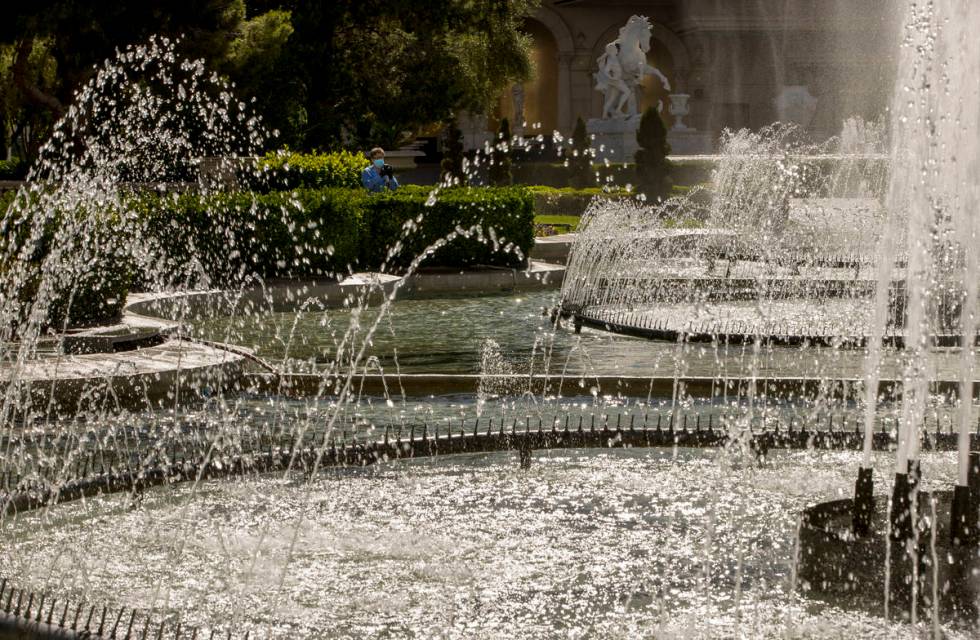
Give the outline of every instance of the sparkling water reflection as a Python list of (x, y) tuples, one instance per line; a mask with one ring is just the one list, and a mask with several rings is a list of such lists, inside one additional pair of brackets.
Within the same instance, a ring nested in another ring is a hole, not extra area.
[[(578, 376), (601, 375), (737, 377), (750, 375), (842, 379), (863, 378), (865, 350), (857, 348), (812, 347), (693, 344), (649, 341), (584, 329), (578, 336), (567, 326), (555, 331), (542, 311), (553, 307), (558, 296), (552, 291), (473, 298), (450, 298), (397, 301), (373, 339), (368, 353), (388, 373), (480, 373), (483, 347), (487, 340), (495, 341), (511, 369), (524, 374), (529, 371)], [(287, 371), (313, 371), (335, 361), (337, 346), (351, 322), (351, 310), (338, 309), (320, 312), (272, 313), (250, 316), (201, 319), (194, 328), (201, 337), (248, 346), (260, 356)], [(959, 349), (933, 349), (930, 358), (930, 376), (956, 380), (959, 364)], [(899, 377), (902, 370), (901, 352), (887, 349), (882, 362), (882, 378)], [(359, 322), (366, 325), (374, 316), (370, 309)]]
[[(919, 630), (802, 599), (794, 589), (794, 535), (800, 509), (808, 503), (849, 494), (858, 453), (778, 452), (762, 465), (728, 452), (683, 450), (569, 450), (537, 455), (529, 472), (521, 472), (510, 454), (479, 455), (396, 463), (375, 468), (330, 471), (315, 479), (268, 477), (232, 482), (211, 481), (149, 492), (136, 507), (127, 496), (102, 497), (4, 521), (2, 561), (21, 579), (141, 608), (152, 605), (187, 624), (209, 624), (221, 618), (223, 628), (249, 629), (264, 637), (484, 637), (489, 638), (698, 637), (916, 638)], [(948, 482), (955, 470), (948, 456), (924, 455), (928, 482)], [(949, 630), (948, 638), (971, 637), (968, 632)], [(889, 455), (875, 461), (886, 469)]]

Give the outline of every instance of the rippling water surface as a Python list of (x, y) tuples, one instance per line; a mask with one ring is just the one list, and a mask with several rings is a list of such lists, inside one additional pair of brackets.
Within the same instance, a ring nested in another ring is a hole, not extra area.
[[(219, 617), (257, 637), (413, 637), (550, 638), (623, 637), (916, 638), (924, 631), (801, 599), (793, 590), (794, 535), (800, 509), (809, 503), (850, 493), (858, 457), (851, 452), (777, 452), (762, 465), (723, 451), (635, 450), (571, 450), (537, 454), (529, 471), (520, 471), (510, 454), (474, 455), (395, 463), (375, 468), (330, 470), (311, 480), (297, 476), (209, 482), (152, 490), (137, 507), (124, 495), (72, 503), (4, 521), (0, 560), (19, 578), (57, 590), (142, 608), (150, 604), (187, 624), (208, 624)], [(925, 454), (923, 478), (947, 483), (955, 474), (952, 455)], [(879, 478), (889, 477), (889, 455), (878, 457)], [(951, 630), (951, 638), (972, 636)]]
[[(761, 346), (662, 343), (585, 329), (578, 336), (567, 327), (554, 331), (543, 311), (557, 304), (557, 292), (538, 292), (525, 294), (397, 301), (373, 337), (365, 356), (374, 357), (386, 373), (480, 373), (486, 340), (493, 340), (506, 366), (518, 372), (550, 372), (575, 377), (592, 375), (657, 377), (698, 376), (727, 378), (754, 375), (827, 378), (861, 378), (864, 374), (864, 349), (844, 348)], [(205, 338), (247, 346), (279, 368), (297, 371), (315, 370), (333, 361), (354, 317), (349, 309), (287, 313), (270, 313), (236, 317), (217, 317), (198, 322), (194, 329)], [(935, 349), (930, 358), (930, 375), (958, 379), (959, 350)], [(883, 358), (882, 377), (900, 377), (901, 365), (898, 352), (888, 350)], [(712, 309), (692, 307), (675, 309), (678, 323), (705, 319)], [(374, 321), (376, 311), (367, 310), (356, 320), (362, 328)], [(741, 319), (736, 305), (712, 321)], [(797, 313), (807, 313), (806, 305)]]

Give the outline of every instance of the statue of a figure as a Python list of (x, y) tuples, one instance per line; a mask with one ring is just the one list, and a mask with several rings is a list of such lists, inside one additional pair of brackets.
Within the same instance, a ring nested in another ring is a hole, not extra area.
[(523, 84), (519, 82), (513, 84), (511, 88), (512, 92), (512, 104), (514, 112), (514, 124), (513, 128), (515, 132), (522, 132), (525, 121), (524, 106), (525, 93)]
[(606, 46), (605, 52), (598, 60), (598, 72), (594, 75), (596, 82), (596, 89), (604, 94), (603, 118), (618, 118), (638, 115), (637, 102), (637, 94), (644, 75), (650, 74), (659, 78), (666, 90), (670, 92), (670, 85), (666, 77), (657, 69), (647, 64), (647, 54), (650, 50), (651, 26), (647, 17), (633, 15), (620, 30), (618, 38)]

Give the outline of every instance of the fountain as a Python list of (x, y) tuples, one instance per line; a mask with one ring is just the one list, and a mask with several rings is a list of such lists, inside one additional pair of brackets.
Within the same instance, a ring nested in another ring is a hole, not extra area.
[[(127, 195), (153, 181), (167, 200), (203, 158), (255, 154), (265, 135), (227, 88), (157, 42), (127, 50), (101, 70), (44, 156), (30, 188), (6, 214), (5, 256), (20, 255), (3, 297), (5, 386), (0, 457), (0, 636), (133, 638), (374, 636), (669, 637), (693, 633), (709, 637), (974, 637), (976, 615), (944, 592), (970, 564), (978, 472), (970, 455), (975, 357), (976, 258), (965, 239), (975, 237), (976, 144), (961, 144), (954, 162), (940, 142), (976, 132), (976, 91), (909, 91), (914, 103), (894, 112), (891, 173), (867, 128), (851, 122), (838, 145), (809, 143), (792, 124), (727, 135), (713, 186), (654, 206), (634, 199), (592, 204), (560, 293), (517, 289), (495, 296), (440, 297), (410, 279), (433, 246), (404, 258), (408, 274), (341, 274), (312, 283), (266, 281), (243, 259), (216, 265), (208, 247), (182, 247), (178, 228), (160, 246)], [(78, 294), (87, 285), (84, 266), (97, 258), (138, 265), (143, 293), (108, 313), (158, 316), (150, 354), (172, 350), (170, 368), (122, 390), (109, 375), (84, 381), (68, 407), (30, 376), (105, 354), (70, 356), (62, 347)], [(938, 65), (950, 51), (977, 52), (964, 31), (979, 22), (976, 8), (948, 0), (927, 15), (914, 6), (899, 87), (938, 86)], [(943, 67), (953, 89), (976, 73), (975, 55)], [(188, 105), (185, 120), (170, 122), (156, 110), (172, 94)], [(218, 237), (240, 242), (234, 219), (207, 212)], [(469, 235), (508, 250), (491, 231), (461, 228), (435, 245)], [(221, 197), (236, 169), (193, 187)], [(55, 212), (78, 210), (79, 215), (45, 236)], [(893, 476), (898, 489), (889, 503), (872, 489)], [(955, 109), (962, 117), (923, 127), (922, 119)], [(67, 310), (53, 328), (50, 311), (67, 292)], [(96, 208), (121, 222), (107, 228)]]
[[(976, 134), (980, 116), (980, 92), (975, 81), (980, 68), (980, 50), (967, 33), (980, 19), (980, 11), (969, 2), (909, 3), (893, 111), (892, 172), (886, 202), (889, 218), (880, 245), (873, 337), (866, 370), (870, 388), (875, 382), (886, 313), (886, 273), (897, 247), (907, 244), (908, 266), (905, 295), (907, 365), (903, 383), (902, 410), (892, 490), (890, 500), (874, 499), (870, 466), (862, 464), (853, 501), (817, 506), (807, 512), (806, 539), (812, 560), (807, 564), (819, 592), (877, 584), (885, 573), (884, 612), (894, 611), (914, 621), (919, 616), (951, 616), (975, 621), (978, 612), (976, 578), (980, 565), (977, 531), (980, 526), (980, 460), (972, 441), (975, 364), (972, 357), (977, 311), (977, 170), (980, 166), (980, 143)], [(931, 337), (952, 323), (960, 336), (957, 481), (952, 493), (920, 490), (920, 426), (928, 384), (923, 373)], [(849, 576), (831, 576), (824, 568), (840, 562), (859, 548), (868, 560)], [(834, 531), (833, 521), (846, 509), (857, 540)], [(866, 423), (874, 421), (875, 403), (871, 391), (866, 401)]]

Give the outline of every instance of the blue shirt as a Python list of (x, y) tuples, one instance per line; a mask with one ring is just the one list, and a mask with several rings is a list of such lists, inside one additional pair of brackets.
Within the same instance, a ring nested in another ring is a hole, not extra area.
[(393, 191), (399, 187), (397, 180), (393, 177), (382, 176), (376, 166), (372, 163), (362, 171), (361, 177), (362, 185), (370, 192), (383, 192), (386, 188)]

